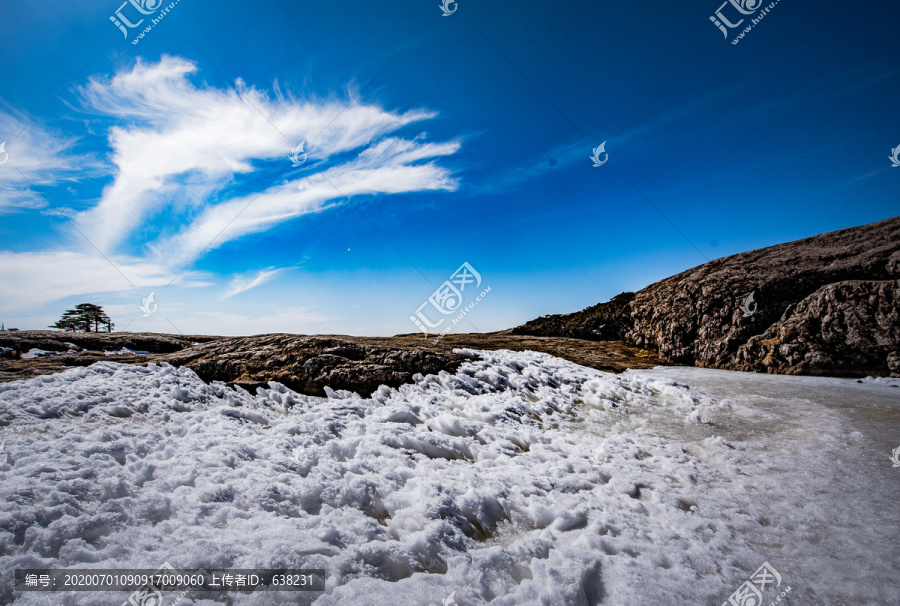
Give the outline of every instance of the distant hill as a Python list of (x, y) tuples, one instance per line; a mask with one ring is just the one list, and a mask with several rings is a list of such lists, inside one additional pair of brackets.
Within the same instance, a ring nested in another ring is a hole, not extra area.
[(657, 351), (662, 362), (717, 368), (795, 374), (850, 376), (883, 375), (900, 376), (900, 217), (717, 259), (658, 282), (635, 293), (626, 293), (577, 313), (540, 317), (512, 330), (512, 335), (561, 336), (592, 340), (624, 340), (627, 344)]

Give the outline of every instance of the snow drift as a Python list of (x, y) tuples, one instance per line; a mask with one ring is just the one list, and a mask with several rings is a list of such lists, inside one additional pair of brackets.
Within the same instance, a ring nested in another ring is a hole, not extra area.
[[(419, 604), (720, 604), (767, 559), (780, 566), (794, 605), (822, 595), (789, 574), (796, 559), (805, 554), (807, 566), (818, 566), (808, 529), (782, 526), (798, 484), (783, 485), (764, 475), (784, 462), (776, 457), (763, 469), (755, 453), (764, 432), (771, 436), (772, 414), (736, 399), (715, 398), (655, 371), (610, 375), (543, 354), (460, 350), (477, 358), (451, 374), (428, 375), (398, 389), (382, 387), (369, 397), (328, 389), (328, 399), (298, 394), (275, 382), (253, 394), (218, 383), (205, 384), (189, 369), (151, 364), (143, 367), (108, 362), (0, 386), (0, 480), (0, 603), (122, 605), (126, 593), (13, 594), (11, 580), (16, 567), (156, 568), (166, 561), (179, 568), (323, 568), (329, 576), (324, 594), (235, 594), (235, 603), (255, 605), (282, 603), (330, 605)], [(869, 568), (869, 581), (853, 587), (826, 586), (852, 603), (898, 603), (900, 592), (890, 580), (892, 544), (858, 536), (871, 550), (887, 550), (881, 564)], [(847, 437), (834, 418), (818, 413), (816, 435)], [(738, 419), (760, 430), (741, 439), (724, 419)], [(787, 541), (795, 541), (794, 561), (779, 557)], [(794, 470), (781, 470), (806, 487), (813, 481)], [(169, 601), (183, 605), (213, 602), (174, 596)], [(870, 384), (858, 389), (890, 391), (890, 385)], [(821, 504), (809, 503), (814, 519)]]

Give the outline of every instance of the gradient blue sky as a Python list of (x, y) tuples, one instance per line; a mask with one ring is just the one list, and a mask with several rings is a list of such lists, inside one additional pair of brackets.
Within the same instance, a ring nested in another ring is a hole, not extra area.
[[(575, 311), (712, 259), (900, 214), (900, 172), (887, 158), (900, 142), (900, 53), (897, 4), (880, 1), (859, 9), (843, 3), (782, 0), (735, 46), (709, 20), (721, 2), (672, 3), (459, 1), (454, 14), (443, 18), (438, 0), (383, 2), (306, 2), (182, 0), (136, 45), (110, 22), (121, 1), (86, 1), (1, 4), (0, 135), (10, 156), (0, 170), (0, 317), (9, 327), (42, 328), (79, 301), (102, 304), (121, 330), (215, 334), (278, 332), (384, 335), (416, 331), (408, 317), (466, 260), (492, 289), (455, 332), (499, 330), (547, 313)], [(302, 140), (310, 154), (303, 166), (293, 169), (287, 157)], [(138, 306), (154, 290), (158, 312), (144, 318)], [(593, 168), (589, 155), (606, 140), (606, 164)]]

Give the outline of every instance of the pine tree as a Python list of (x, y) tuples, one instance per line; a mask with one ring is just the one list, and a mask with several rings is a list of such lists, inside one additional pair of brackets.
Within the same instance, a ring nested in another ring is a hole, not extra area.
[(67, 331), (88, 332), (99, 332), (102, 325), (106, 328), (106, 332), (110, 332), (114, 326), (109, 316), (104, 312), (100, 306), (88, 303), (77, 304), (74, 309), (66, 310), (60, 320), (50, 327)]

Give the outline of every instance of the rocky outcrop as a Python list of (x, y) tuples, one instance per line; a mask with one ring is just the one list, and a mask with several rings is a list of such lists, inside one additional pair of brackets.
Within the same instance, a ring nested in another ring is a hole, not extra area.
[[(624, 307), (618, 298), (572, 315), (544, 317), (514, 329), (514, 333), (548, 336), (577, 333), (586, 339), (622, 338), (631, 345), (657, 351), (661, 361), (718, 368), (763, 370), (771, 372), (860, 376), (897, 372), (895, 359), (898, 303), (890, 294), (900, 274), (900, 217), (714, 260), (651, 285), (636, 293)], [(816, 337), (813, 333), (817, 326), (832, 332)], [(827, 312), (833, 314), (823, 326), (819, 314)], [(865, 296), (859, 285), (850, 288), (850, 282), (865, 282)]]
[(39, 349), (50, 352), (83, 351), (91, 351), (100, 352), (125, 348), (136, 351), (145, 351), (153, 353), (168, 353), (177, 351), (194, 342), (207, 340), (211, 337), (194, 336), (178, 337), (171, 335), (144, 333), (93, 333), (50, 331), (0, 331), (0, 346), (15, 351), (17, 355), (33, 349)]
[[(283, 334), (244, 337), (174, 336), (145, 333), (77, 334), (49, 331), (22, 331), (9, 336), (15, 340), (16, 349), (0, 347), (0, 382), (24, 379), (103, 361), (111, 361), (142, 365), (150, 362), (189, 366), (206, 380), (219, 380), (251, 389), (275, 380), (310, 395), (323, 395), (325, 386), (368, 395), (382, 384), (397, 386), (410, 380), (413, 375), (455, 370), (465, 356), (454, 353), (456, 348), (526, 350), (543, 352), (603, 371), (620, 372), (629, 368), (650, 368), (657, 364), (656, 355), (652, 352), (628, 346), (620, 341), (588, 342), (579, 339), (517, 336), (504, 332), (483, 334), (451, 334), (441, 338), (425, 338), (420, 334), (389, 337), (313, 336)], [(19, 354), (35, 347), (55, 354), (24, 360)], [(120, 354), (105, 356), (104, 351), (120, 352), (122, 348), (155, 352), (146, 355)], [(74, 341), (92, 348), (82, 350)]]
[(892, 281), (849, 281), (831, 284), (821, 288), (784, 313), (781, 319), (760, 335), (754, 336), (738, 349), (734, 368), (741, 370), (762, 371), (768, 370), (788, 374), (814, 374), (839, 375), (858, 374), (858, 369), (870, 369), (872, 374), (900, 376), (900, 280)]
[(418, 348), (403, 348), (369, 345), (342, 338), (272, 334), (251, 337), (223, 338), (210, 343), (193, 346), (166, 358), (171, 364), (188, 366), (204, 381), (218, 380), (248, 388), (266, 385), (268, 381), (277, 381), (298, 392), (318, 396), (326, 395), (325, 388), (354, 391), (367, 397), (381, 385), (395, 387), (411, 382), (414, 374), (435, 374), (441, 371), (453, 372), (467, 357), (458, 354), (437, 352)]
[(576, 313), (560, 315), (550, 315), (539, 318), (511, 330), (512, 335), (530, 335), (551, 336), (595, 340), (623, 340), (632, 326), (630, 315), (630, 304), (636, 294), (628, 292), (617, 295), (608, 302), (598, 304)]

